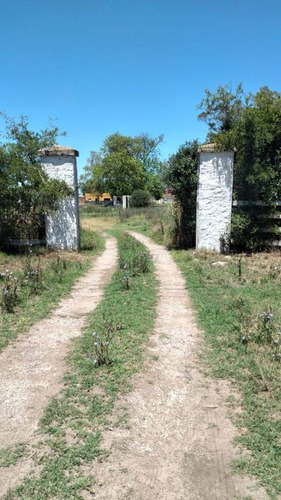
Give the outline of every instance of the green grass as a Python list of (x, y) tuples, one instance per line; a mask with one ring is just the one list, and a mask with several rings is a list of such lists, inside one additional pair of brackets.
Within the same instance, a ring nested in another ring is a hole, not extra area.
[[(241, 405), (242, 410), (235, 419), (236, 425), (242, 430), (237, 442), (251, 452), (235, 462), (234, 466), (236, 471), (242, 474), (246, 473), (256, 476), (267, 490), (271, 498), (276, 498), (281, 492), (281, 355), (279, 343), (281, 328), (281, 312), (280, 291), (281, 279), (280, 256), (276, 254), (261, 254), (242, 258), (241, 275), (239, 275), (239, 257), (226, 258), (216, 255), (183, 251), (174, 251), (173, 256), (183, 273), (196, 310), (200, 326), (204, 328), (207, 347), (204, 356), (210, 373), (214, 376), (230, 380), (240, 389), (241, 401), (232, 400), (232, 406)], [(262, 314), (274, 314), (268, 321)], [(224, 266), (216, 264), (217, 261), (224, 262)]]
[[(26, 332), (37, 321), (47, 316), (52, 309), (70, 290), (76, 279), (84, 273), (90, 266), (94, 256), (101, 251), (104, 246), (104, 242), (100, 235), (82, 230), (82, 249), (81, 253), (58, 251), (49, 252), (45, 249), (35, 250), (27, 255), (0, 253), (0, 272), (3, 276), (0, 280), (0, 303), (2, 300), (0, 319), (0, 351), (7, 346), (9, 342), (16, 340), (19, 334)], [(8, 283), (16, 284), (17, 287), (14, 298), (13, 312), (7, 312), (3, 302), (3, 293)]]
[(123, 210), (122, 208), (116, 209), (112, 209), (112, 207), (98, 207), (92, 206), (84, 208), (80, 208), (83, 226), (92, 230), (103, 227), (106, 229), (111, 229), (115, 227), (119, 230), (125, 231), (130, 229), (151, 237), (155, 242), (169, 246), (173, 237), (174, 222), (171, 206), (167, 205), (157, 205), (144, 208), (134, 208)]
[(8, 467), (12, 465), (15, 465), (20, 458), (26, 455), (27, 447), (25, 444), (18, 444), (14, 447), (10, 447), (5, 449), (0, 450), (0, 467)]
[[(129, 235), (122, 235), (117, 230), (113, 234), (118, 238), (120, 255), (119, 265), (110, 284), (106, 287), (104, 299), (91, 317), (82, 337), (75, 340), (73, 349), (69, 356), (69, 367), (64, 380), (64, 390), (49, 403), (41, 420), (42, 444), (38, 443), (33, 460), (41, 466), (41, 472), (38, 478), (32, 475), (26, 478), (20, 486), (11, 491), (3, 498), (10, 500), (18, 498), (35, 500), (40, 499), (82, 499), (82, 490), (86, 490), (92, 495), (96, 494), (92, 474), (88, 476), (85, 471), (88, 466), (94, 470), (96, 460), (105, 460), (109, 452), (102, 447), (102, 433), (104, 429), (124, 424), (127, 418), (126, 409), (118, 411), (114, 410), (115, 400), (123, 393), (130, 389), (131, 376), (142, 367), (144, 346), (153, 328), (157, 298), (157, 286), (150, 257), (148, 263), (139, 258), (140, 253), (146, 254), (144, 247)], [(108, 363), (97, 367), (93, 333), (96, 332), (102, 340), (106, 334), (110, 324), (119, 325), (124, 322), (123, 327), (117, 330), (108, 348)], [(124, 287), (123, 280), (125, 269), (124, 262), (130, 270), (129, 287)]]

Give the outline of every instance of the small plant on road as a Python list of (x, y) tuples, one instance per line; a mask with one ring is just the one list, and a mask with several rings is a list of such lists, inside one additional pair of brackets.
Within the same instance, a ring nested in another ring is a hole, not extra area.
[(109, 320), (104, 315), (103, 320), (104, 331), (101, 333), (93, 332), (92, 336), (94, 340), (93, 344), (94, 350), (94, 365), (96, 366), (107, 365), (111, 364), (110, 352), (110, 347), (113, 339), (117, 332), (124, 328), (124, 323), (122, 322), (114, 326), (113, 320)]
[(14, 313), (14, 308), (18, 302), (19, 298), (17, 292), (18, 282), (18, 278), (13, 273), (6, 270), (6, 273), (1, 273), (0, 278), (3, 283), (2, 292), (1, 303), (3, 311), (7, 313)]

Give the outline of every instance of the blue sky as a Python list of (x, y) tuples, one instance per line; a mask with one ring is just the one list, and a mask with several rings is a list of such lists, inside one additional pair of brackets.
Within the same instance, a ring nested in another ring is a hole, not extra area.
[(281, 0), (144, 0), (140, 2), (123, 0), (0, 0), (0, 49), (1, 53), (0, 78), (0, 109), (15, 118), (27, 114), (32, 130), (44, 129), (50, 117), (56, 120), (56, 125), (68, 134), (58, 142), (79, 149), (78, 166), (81, 173), (91, 150), (99, 150), (105, 137), (115, 132), (133, 136), (145, 132), (153, 136), (164, 134), (164, 143), (161, 147), (162, 159), (166, 158), (187, 140), (197, 138), (203, 141), (207, 132), (206, 126), (197, 120), (197, 104), (203, 99), (205, 87), (215, 91), (218, 85), (229, 83), (235, 88), (239, 82), (243, 82), (245, 90), (254, 92), (266, 84), (273, 90), (281, 91)]

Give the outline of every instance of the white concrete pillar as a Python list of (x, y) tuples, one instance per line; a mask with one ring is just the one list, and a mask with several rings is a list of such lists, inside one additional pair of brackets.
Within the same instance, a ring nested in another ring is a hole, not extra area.
[(40, 150), (41, 162), (43, 168), (49, 177), (64, 181), (74, 190), (72, 196), (60, 201), (58, 210), (53, 214), (46, 216), (46, 237), (47, 245), (51, 248), (56, 248), (70, 250), (79, 250), (80, 242), (79, 217), (77, 172), (76, 159), (79, 154), (78, 150), (63, 146), (55, 146)]
[(198, 184), (197, 193), (196, 235), (196, 248), (199, 249), (222, 251), (221, 240), (222, 235), (230, 235), (230, 230), (232, 207), (233, 174), (234, 154), (232, 151), (224, 152), (216, 152), (213, 144), (206, 144), (199, 148)]
[(125, 209), (129, 208), (129, 200), (130, 196), (128, 195), (123, 195), (122, 198), (122, 205), (123, 209)]

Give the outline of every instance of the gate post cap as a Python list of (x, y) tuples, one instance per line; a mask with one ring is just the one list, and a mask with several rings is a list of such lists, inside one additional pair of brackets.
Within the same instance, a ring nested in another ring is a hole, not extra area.
[(59, 145), (55, 145), (53, 146), (44, 148), (39, 150), (38, 153), (41, 156), (73, 156), (78, 157), (79, 155), (79, 151), (70, 147), (66, 146)]
[(198, 153), (206, 153), (231, 152), (236, 152), (237, 150), (236, 146), (231, 149), (233, 150), (220, 150), (217, 144), (215, 143), (205, 143), (207, 144), (203, 144), (198, 147)]

